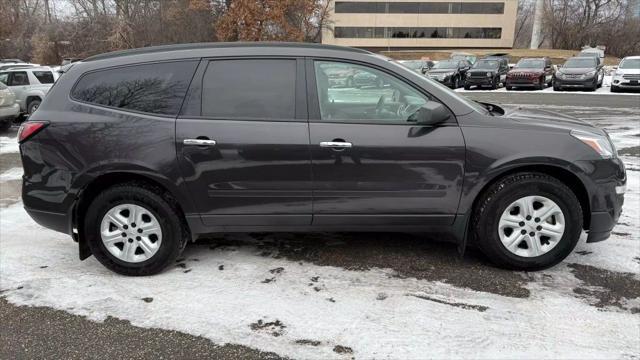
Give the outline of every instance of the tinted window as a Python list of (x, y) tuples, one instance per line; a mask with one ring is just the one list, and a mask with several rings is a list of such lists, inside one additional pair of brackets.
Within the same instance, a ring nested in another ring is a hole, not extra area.
[(210, 62), (205, 73), (203, 81), (202, 115), (211, 117), (230, 118), (279, 119), (295, 119), (296, 60), (270, 59), (247, 59), (245, 60), (222, 60)]
[(91, 72), (82, 77), (72, 91), (72, 97), (78, 100), (101, 105), (143, 112), (170, 115), (177, 115), (198, 62), (194, 61), (183, 61), (129, 66)]
[(527, 59), (523, 60), (520, 60), (515, 66), (515, 68), (544, 68), (545, 64), (546, 63), (542, 60), (534, 60)]
[(354, 64), (324, 61), (315, 61), (315, 67), (317, 88), (321, 119), (331, 121), (357, 122), (392, 123), (409, 124), (416, 114), (429, 99), (409, 85), (386, 73), (372, 68)]
[(52, 72), (50, 71), (33, 71), (33, 74), (38, 80), (41, 84), (50, 84), (54, 83), (54, 77)]
[(29, 85), (29, 83), (28, 76), (26, 72), (12, 72), (9, 81), (9, 86), (20, 86)]

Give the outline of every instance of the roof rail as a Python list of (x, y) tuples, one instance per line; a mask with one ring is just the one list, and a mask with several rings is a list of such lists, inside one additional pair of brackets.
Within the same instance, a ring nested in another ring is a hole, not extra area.
[(163, 52), (187, 50), (224, 48), (247, 47), (279, 47), (306, 48), (327, 49), (368, 54), (372, 53), (362, 49), (347, 47), (332, 45), (325, 45), (312, 43), (292, 42), (209, 42), (207, 43), (192, 43), (169, 45), (163, 45), (116, 51), (92, 56), (83, 60), (83, 62), (107, 59), (118, 57)]

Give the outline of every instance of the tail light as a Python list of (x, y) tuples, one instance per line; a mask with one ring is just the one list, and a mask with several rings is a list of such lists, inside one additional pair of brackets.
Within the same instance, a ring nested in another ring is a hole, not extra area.
[(23, 123), (20, 128), (18, 132), (18, 143), (22, 143), (30, 138), (36, 134), (49, 125), (49, 121), (28, 121)]

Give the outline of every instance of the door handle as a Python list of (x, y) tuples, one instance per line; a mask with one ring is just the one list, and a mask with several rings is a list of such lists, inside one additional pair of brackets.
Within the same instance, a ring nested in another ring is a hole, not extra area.
[(205, 146), (213, 146), (217, 145), (215, 140), (205, 139), (184, 139), (183, 142), (184, 145)]
[(326, 142), (320, 142), (320, 147), (327, 148), (339, 148), (343, 149), (346, 148), (350, 148), (352, 147), (352, 143), (348, 142), (338, 141), (330, 141)]

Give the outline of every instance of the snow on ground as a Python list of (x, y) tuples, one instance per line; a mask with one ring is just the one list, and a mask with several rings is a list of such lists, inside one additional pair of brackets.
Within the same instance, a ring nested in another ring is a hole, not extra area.
[[(240, 344), (294, 358), (462, 358), (575, 358), (590, 359), (613, 358), (637, 358), (640, 354), (640, 315), (640, 297), (621, 298), (617, 306), (596, 306), (595, 293), (609, 294), (614, 290), (582, 281), (573, 264), (587, 265), (589, 269), (608, 269), (605, 279), (640, 280), (640, 157), (623, 156), (628, 168), (629, 183), (623, 215), (611, 239), (595, 244), (580, 243), (574, 254), (561, 264), (547, 271), (521, 274), (531, 295), (522, 298), (475, 290), (442, 282), (398, 277), (393, 269), (349, 270), (334, 266), (322, 266), (281, 256), (265, 256), (259, 246), (244, 245), (210, 246), (197, 244), (187, 248), (179, 265), (155, 277), (127, 278), (109, 272), (92, 257), (81, 263), (77, 258), (77, 248), (68, 236), (44, 229), (32, 221), (19, 203), (0, 209), (0, 293), (14, 304), (52, 307), (100, 321), (110, 316), (131, 321), (134, 325), (176, 330), (208, 338), (215, 342)], [(594, 109), (534, 106), (538, 108), (568, 112), (607, 128), (619, 149), (637, 146), (640, 141), (639, 109), (623, 109), (605, 116)], [(352, 348), (353, 354), (338, 354), (333, 350), (336, 345)], [(9, 179), (18, 175), (14, 168), (0, 174)], [(300, 340), (320, 341), (316, 347)], [(2, 138), (0, 151), (5, 152), (7, 144)], [(236, 235), (242, 239), (253, 235)]]
[(0, 182), (15, 180), (19, 180), (21, 179), (23, 174), (23, 170), (22, 167), (16, 167), (0, 173)]
[(0, 154), (9, 153), (15, 153), (19, 152), (19, 147), (15, 137), (0, 136)]
[[(603, 80), (603, 85), (595, 91), (593, 92), (578, 90), (557, 92), (553, 90), (553, 87), (548, 87), (542, 90), (524, 89), (518, 89), (509, 91), (509, 92), (526, 93), (549, 93), (566, 94), (589, 95), (613, 95), (636, 96), (640, 98), (640, 93), (634, 92), (612, 93), (610, 90), (612, 76), (605, 76)], [(494, 90), (483, 88), (473, 88), (470, 90), (466, 90), (462, 88), (455, 89), (456, 92), (508, 92), (504, 86)]]

